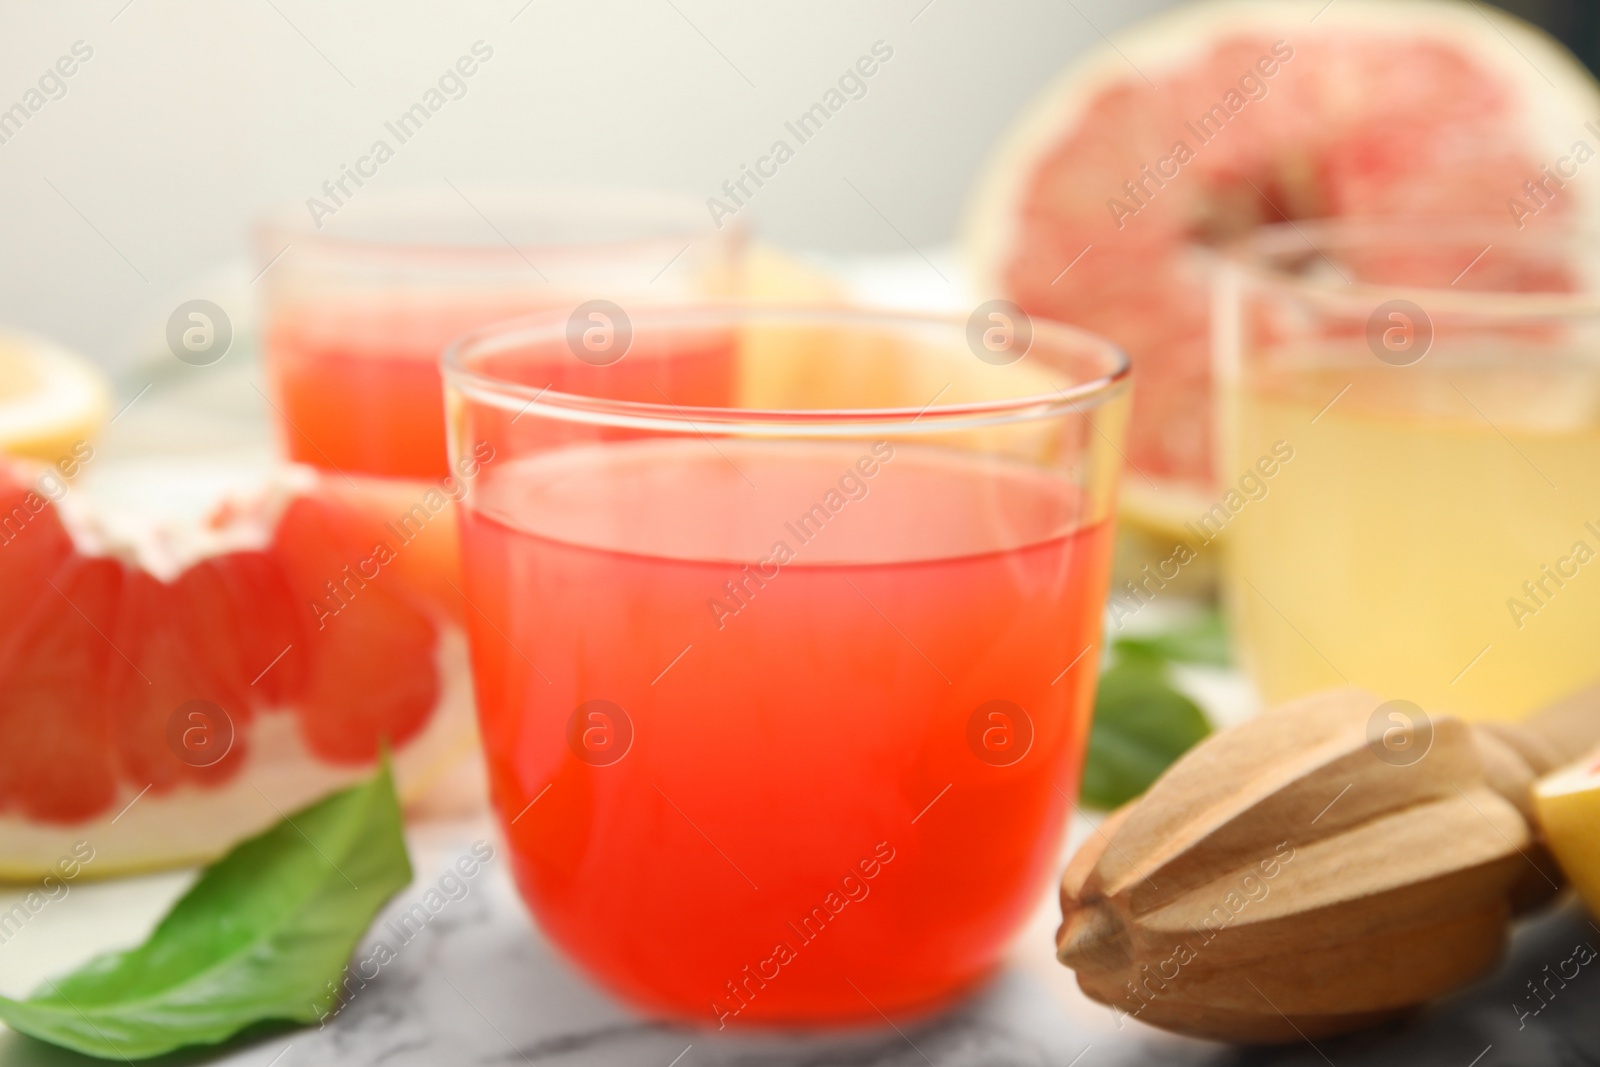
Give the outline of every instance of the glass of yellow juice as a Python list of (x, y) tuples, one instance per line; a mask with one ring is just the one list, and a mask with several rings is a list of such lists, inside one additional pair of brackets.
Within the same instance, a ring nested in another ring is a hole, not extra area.
[(1224, 548), (1226, 594), (1248, 670), (1269, 705), (1329, 686), (1354, 685), (1437, 712), (1478, 719), (1516, 719), (1600, 677), (1600, 245), (1574, 234), (1491, 223), (1372, 221), (1293, 224), (1265, 229), (1232, 250), (1218, 271), (1213, 340), (1219, 389), (1220, 497), (1200, 526)]

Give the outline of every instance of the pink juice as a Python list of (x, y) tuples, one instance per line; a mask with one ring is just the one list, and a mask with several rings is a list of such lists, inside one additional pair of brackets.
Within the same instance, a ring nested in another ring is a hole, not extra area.
[[(449, 474), (439, 357), (446, 345), (477, 328), (542, 309), (532, 302), (406, 301), (399, 295), (390, 300), (353, 300), (316, 310), (287, 312), (267, 330), (266, 352), (276, 385), (276, 405), (286, 449), (291, 460), (345, 473), (432, 480)], [(629, 346), (626, 358), (608, 366), (585, 363), (564, 346), (549, 350), (541, 360), (517, 359), (515, 368), (523, 384), (565, 392), (599, 390), (616, 399), (688, 405), (725, 403), (731, 392), (734, 371), (731, 339), (721, 335), (689, 350), (644, 337)]]
[(1051, 878), (1089, 723), (1110, 541), (1108, 524), (1086, 522), (1082, 492), (1064, 479), (1025, 464), (926, 444), (685, 438), (621, 440), (545, 452), (487, 467), (461, 514), (475, 677), (492, 788), (521, 889), (546, 933), (603, 985), (648, 1012), (706, 1025), (866, 1020), (936, 1007), (986, 975)]

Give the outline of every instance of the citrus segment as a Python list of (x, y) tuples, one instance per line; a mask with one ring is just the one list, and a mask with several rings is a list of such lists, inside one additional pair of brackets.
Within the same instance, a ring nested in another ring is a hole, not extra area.
[(389, 567), (397, 560), (394, 548), (383, 542), (364, 543), (359, 539), (367, 524), (362, 514), (327, 501), (302, 498), (291, 501), (279, 524), (271, 551), (282, 563), (295, 604), (306, 626), (309, 658), (305, 693), (299, 708), (303, 732), (314, 752), (338, 763), (375, 759), (381, 743), (397, 746), (408, 740), (422, 726), (438, 695), (438, 679), (433, 657), (437, 634), (434, 625)]
[(51, 575), (44, 575), (44, 592), (24, 605), (8, 626), (6, 650), (0, 661), (0, 810), (15, 809), (30, 819), (71, 823), (92, 816), (110, 806), (116, 791), (114, 758), (101, 685), (113, 650), (105, 635), (113, 623), (124, 570), (116, 561), (72, 555)]
[[(127, 568), (111, 638), (119, 654), (108, 664), (106, 705), (121, 778), (129, 783), (144, 783), (158, 796), (185, 782), (216, 783), (238, 772), (242, 764), (250, 709), (236, 676), (230, 678), (228, 659), (208, 660), (199, 639), (199, 623), (175, 588), (136, 568)], [(201, 733), (169, 732), (170, 721), (191, 701), (203, 702), (206, 712)], [(219, 750), (212, 751), (205, 730), (224, 732), (229, 737)]]
[[(41, 599), (41, 593), (48, 591), (48, 579), (72, 552), (72, 544), (55, 510), (33, 484), (17, 472), (0, 463), (0, 602), (8, 606), (7, 613), (14, 618)], [(0, 649), (4, 648), (7, 634), (0, 633)]]
[(202, 560), (182, 573), (173, 584), (173, 590), (193, 624), (201, 659), (222, 669), (242, 704), (258, 711), (287, 704), (303, 691), (307, 647), (299, 612), (294, 611), (288, 584), (276, 562), (262, 551), (238, 551)]

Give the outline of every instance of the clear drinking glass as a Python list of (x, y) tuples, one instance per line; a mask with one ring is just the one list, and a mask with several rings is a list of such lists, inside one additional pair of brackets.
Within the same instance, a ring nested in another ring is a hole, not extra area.
[[(445, 353), (447, 403), (454, 456), (486, 455), (461, 507), (468, 618), (481, 725), (493, 796), (521, 891), (546, 933), (601, 984), (647, 1013), (709, 1025), (869, 1020), (937, 1006), (986, 975), (1051, 878), (1089, 727), (1128, 387), (1126, 358), (1108, 342), (1059, 325), (1035, 323), (985, 348), (983, 330), (956, 319), (862, 312), (704, 307), (536, 317), (478, 333)], [(681, 401), (656, 373), (672, 364), (733, 368), (726, 396)]]
[[(355, 545), (393, 544), (398, 553), (389, 571), (451, 629), (462, 621), (454, 502), (471, 476), (470, 464), (448, 462), (438, 358), (450, 340), (489, 323), (543, 309), (568, 313), (614, 300), (669, 302), (725, 297), (739, 289), (744, 233), (734, 221), (718, 227), (694, 198), (652, 192), (483, 189), (450, 185), (431, 189), (357, 191), (330, 216), (288, 206), (260, 227), (257, 239), (263, 292), (262, 341), (281, 438), (287, 457), (319, 473), (319, 492), (349, 506)], [(668, 359), (657, 374), (678, 402), (689, 403), (726, 394), (716, 367), (684, 367)], [(451, 652), (445, 669), (466, 671), (464, 656)]]
[(1189, 527), (1198, 542), (1221, 536), (1226, 552), (1230, 601), (1250, 671), (1269, 702), (1342, 683), (1360, 685), (1383, 697), (1477, 718), (1516, 718), (1600, 676), (1594, 642), (1600, 620), (1600, 510), (1600, 257), (1582, 237), (1486, 223), (1351, 222), (1272, 227), (1233, 251), (1219, 277), (1215, 339), (1225, 453), (1219, 479), (1226, 493)]

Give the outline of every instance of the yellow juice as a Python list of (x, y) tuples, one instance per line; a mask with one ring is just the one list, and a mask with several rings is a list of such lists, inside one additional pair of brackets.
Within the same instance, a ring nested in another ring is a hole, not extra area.
[(1225, 531), (1229, 599), (1251, 672), (1269, 703), (1341, 683), (1363, 686), (1385, 699), (1409, 699), (1431, 713), (1453, 712), (1471, 718), (1517, 718), (1600, 677), (1600, 370), (1592, 356), (1539, 349), (1536, 359), (1517, 360), (1515, 352), (1474, 353), (1457, 348), (1448, 361), (1428, 359), (1408, 367), (1387, 366), (1369, 357), (1296, 355), (1292, 372), (1258, 368), (1249, 384), (1231, 391), (1231, 466), (1241, 471), (1282, 441), (1295, 450), (1271, 484), (1269, 495), (1238, 512)]

